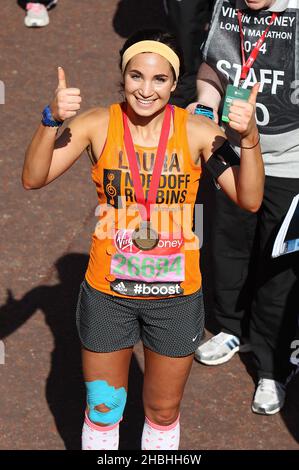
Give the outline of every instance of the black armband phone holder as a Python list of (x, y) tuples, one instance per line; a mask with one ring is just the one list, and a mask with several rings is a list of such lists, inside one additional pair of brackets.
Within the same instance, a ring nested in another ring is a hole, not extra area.
[(212, 176), (212, 177), (216, 179), (225, 171), (230, 167), (235, 166), (240, 166), (240, 159), (236, 152), (233, 149), (227, 140), (210, 156), (210, 157), (205, 163), (206, 167)]

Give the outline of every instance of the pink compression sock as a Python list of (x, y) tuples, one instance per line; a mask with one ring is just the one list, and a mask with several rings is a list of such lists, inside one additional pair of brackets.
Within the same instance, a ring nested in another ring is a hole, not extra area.
[(87, 415), (85, 415), (85, 421), (83, 426), (82, 435), (82, 450), (117, 450), (119, 445), (119, 422), (113, 425), (109, 426), (99, 426), (95, 424), (90, 421)]
[(177, 420), (169, 426), (162, 426), (152, 423), (146, 416), (145, 420), (142, 437), (142, 450), (178, 450), (179, 446), (180, 436), (180, 425), (179, 420), (180, 416), (178, 416)]

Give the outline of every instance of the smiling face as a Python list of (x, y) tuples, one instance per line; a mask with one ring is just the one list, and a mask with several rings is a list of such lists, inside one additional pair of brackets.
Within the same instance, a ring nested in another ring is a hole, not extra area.
[(250, 9), (254, 10), (267, 9), (273, 5), (275, 0), (245, 0), (245, 2)]
[(163, 57), (155, 53), (141, 53), (133, 57), (127, 65), (124, 76), (124, 90), (127, 103), (133, 110), (137, 114), (144, 117), (153, 115), (161, 110), (168, 102), (171, 92), (175, 90), (176, 85), (171, 67), (168, 61)]

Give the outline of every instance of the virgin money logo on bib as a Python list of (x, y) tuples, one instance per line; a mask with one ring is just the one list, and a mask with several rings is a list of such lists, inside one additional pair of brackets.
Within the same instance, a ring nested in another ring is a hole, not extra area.
[[(164, 255), (169, 255), (174, 254), (179, 252), (184, 245), (184, 241), (182, 237), (176, 234), (172, 234), (160, 233), (158, 245), (152, 250), (147, 250), (147, 254)], [(135, 230), (129, 229), (121, 229), (116, 232), (114, 239), (114, 244), (116, 248), (119, 253), (139, 253), (142, 251), (133, 244), (132, 239), (132, 235)]]

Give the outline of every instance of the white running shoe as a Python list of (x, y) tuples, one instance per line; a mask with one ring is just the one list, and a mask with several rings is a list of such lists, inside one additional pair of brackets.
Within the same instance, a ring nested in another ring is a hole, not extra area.
[(285, 386), (281, 383), (272, 379), (261, 378), (258, 383), (257, 387), (252, 404), (252, 411), (259, 414), (270, 415), (277, 413), (284, 405), (286, 392), (285, 391)]
[(195, 353), (195, 358), (200, 362), (207, 365), (219, 365), (224, 363), (230, 360), (236, 352), (248, 352), (251, 350), (249, 344), (240, 345), (240, 339), (233, 335), (222, 332), (213, 337), (202, 345), (198, 347)]
[(49, 23), (49, 16), (47, 10), (47, 9), (43, 4), (37, 3), (27, 3), (26, 8), (27, 13), (24, 22), (27, 27), (43, 27), (48, 25)]

